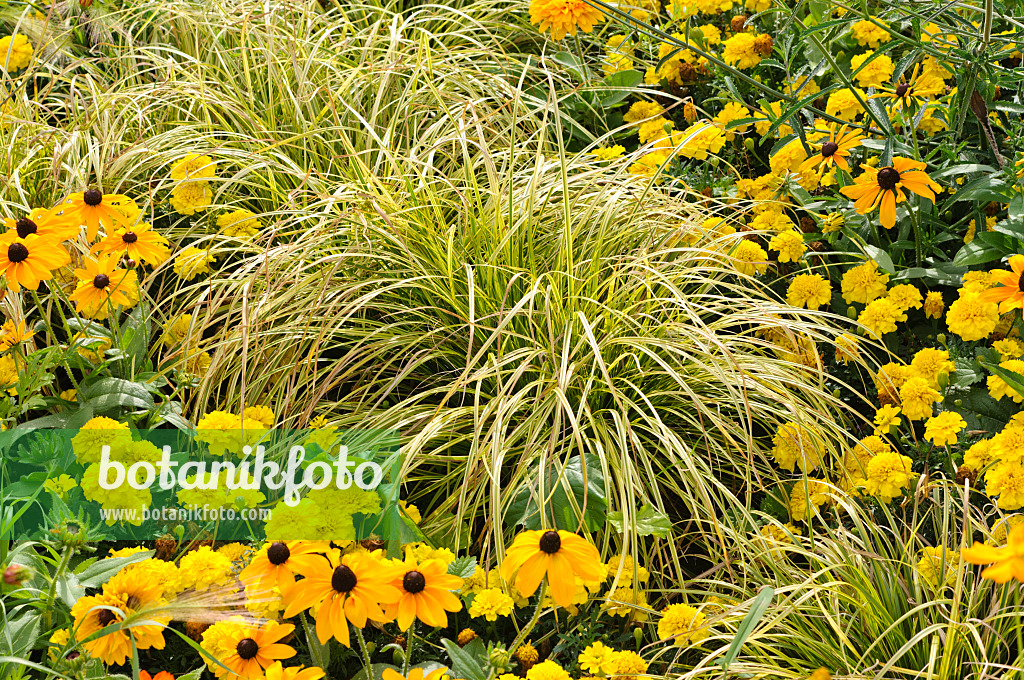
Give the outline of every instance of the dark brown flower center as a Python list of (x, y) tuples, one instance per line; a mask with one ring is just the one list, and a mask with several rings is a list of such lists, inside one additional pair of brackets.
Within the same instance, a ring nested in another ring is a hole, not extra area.
[(29, 255), (29, 252), (26, 246), (20, 243), (12, 243), (8, 249), (8, 258), (10, 262), (15, 263), (21, 262), (27, 259)]
[(16, 221), (16, 230), (20, 238), (26, 238), (28, 235), (37, 233), (37, 226), (33, 221), (26, 217), (22, 217)]
[(286, 544), (282, 542), (275, 542), (267, 549), (267, 557), (271, 564), (280, 565), (286, 562), (290, 557), (290, 551)]
[(104, 274), (100, 274), (95, 276), (93, 280), (93, 284), (96, 289), (102, 289), (106, 288), (110, 284), (110, 280), (108, 276)]
[(114, 621), (116, 617), (114, 613), (110, 610), (106, 609), (101, 609), (97, 614), (97, 619), (101, 627), (105, 627)]
[(1024, 292), (1024, 273), (1022, 273), (1019, 279), (1018, 284), (1018, 290)]
[(426, 580), (422, 573), (418, 571), (408, 571), (403, 578), (403, 587), (406, 592), (414, 594), (423, 591), (426, 585)]
[(132, 610), (137, 610), (141, 604), (141, 601), (139, 597), (134, 594), (127, 599), (125, 607)]
[(103, 195), (100, 190), (93, 188), (84, 192), (83, 197), (85, 203), (90, 206), (96, 206), (102, 203)]
[(339, 565), (333, 572), (331, 583), (334, 590), (338, 592), (349, 592), (354, 589), (357, 583), (357, 578), (352, 569), (345, 565)]
[(897, 97), (902, 98), (907, 95), (910, 90), (910, 85), (905, 83), (901, 83), (896, 87), (895, 92)]
[(836, 143), (832, 141), (828, 141), (823, 144), (821, 151), (821, 155), (827, 158), (832, 156), (838, 151), (839, 147)]
[(559, 551), (561, 547), (561, 540), (557, 532), (558, 531), (547, 531), (540, 537), (539, 546), (541, 550), (548, 554), (553, 554)]
[(138, 239), (137, 235), (133, 232), (127, 230), (122, 237), (123, 242), (127, 244), (135, 243)]
[(259, 650), (259, 646), (257, 642), (251, 638), (245, 638), (238, 642), (236, 647), (236, 651), (241, 659), (245, 660), (249, 660), (257, 656)]
[(883, 190), (894, 190), (899, 182), (900, 180), (900, 173), (893, 167), (886, 167), (879, 170), (877, 174), (877, 182), (879, 187)]

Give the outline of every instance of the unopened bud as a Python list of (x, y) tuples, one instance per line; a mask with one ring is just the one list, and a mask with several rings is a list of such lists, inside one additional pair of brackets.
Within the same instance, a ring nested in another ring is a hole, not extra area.
[(20, 586), (29, 580), (32, 576), (32, 571), (27, 566), (15, 563), (11, 563), (5, 570), (3, 574), (3, 583), (10, 586)]

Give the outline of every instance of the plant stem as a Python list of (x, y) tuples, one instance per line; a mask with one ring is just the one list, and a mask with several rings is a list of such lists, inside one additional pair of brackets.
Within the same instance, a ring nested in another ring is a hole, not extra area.
[(66, 547), (62, 556), (61, 561), (53, 575), (47, 595), (47, 603), (44, 612), (43, 618), (44, 628), (48, 629), (52, 623), (52, 616), (54, 601), (55, 603), (57, 582), (67, 567), (74, 550), (72, 547)]
[(356, 631), (356, 635), (359, 643), (363, 658), (364, 666), (366, 670), (367, 678), (372, 678), (370, 655), (362, 632), (362, 629), (352, 624), (352, 628)]
[(546, 593), (546, 582), (542, 581), (539, 591), (537, 604), (530, 620), (508, 648), (510, 652), (514, 652), (522, 643), (535, 626), (540, 616), (543, 606), (544, 597)]
[(915, 249), (915, 262), (916, 266), (920, 267), (922, 263), (924, 254), (922, 235), (918, 218), (916, 212), (912, 209), (908, 209), (911, 220), (914, 233)]
[(403, 677), (408, 678), (412, 655), (414, 647), (414, 642), (416, 638), (416, 621), (414, 620), (409, 630), (406, 647), (406, 651), (403, 666)]

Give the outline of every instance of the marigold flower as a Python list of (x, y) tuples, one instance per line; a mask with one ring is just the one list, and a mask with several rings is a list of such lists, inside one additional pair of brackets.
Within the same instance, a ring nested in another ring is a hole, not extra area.
[(758, 51), (757, 36), (750, 33), (744, 32), (736, 34), (723, 42), (724, 48), (721, 56), (727, 64), (735, 66), (740, 69), (752, 68), (758, 65), (764, 56)]
[(830, 302), (832, 295), (831, 287), (828, 281), (816, 274), (800, 274), (795, 276), (787, 291), (787, 302), (796, 307), (805, 307), (811, 310), (816, 310)]
[(851, 69), (854, 73), (854, 78), (858, 84), (864, 87), (880, 87), (891, 80), (894, 68), (892, 60), (888, 55), (868, 52), (863, 54), (854, 56), (851, 61)]
[(595, 25), (601, 23), (604, 19), (603, 13), (596, 7), (582, 0), (530, 0), (530, 19), (532, 24), (539, 25), (539, 29), (542, 33), (550, 28), (552, 40), (562, 40), (566, 34), (575, 36), (578, 30), (588, 33), (592, 32)]
[(600, 641), (595, 641), (584, 649), (578, 656), (578, 661), (581, 669), (593, 675), (610, 675), (614, 673), (617, 666), (616, 651), (606, 646)]
[(9, 72), (17, 71), (28, 66), (31, 62), (34, 50), (26, 35), (18, 34), (0, 38), (0, 64)]
[(941, 394), (930, 386), (926, 379), (916, 376), (908, 377), (899, 390), (899, 395), (903, 412), (909, 420), (919, 420), (931, 416), (934, 403), (941, 401)]
[(705, 625), (706, 616), (695, 608), (686, 604), (679, 603), (668, 606), (663, 612), (658, 624), (658, 635), (660, 640), (667, 640), (672, 639), (675, 646), (683, 646), (687, 643), (698, 644), (709, 636), (710, 632), (709, 626)]
[(727, 141), (732, 141), (736, 134), (740, 134), (744, 133), (750, 129), (750, 123), (742, 124), (729, 127), (729, 124), (739, 120), (751, 118), (752, 116), (748, 108), (741, 104), (734, 102), (727, 102), (721, 111), (712, 120), (722, 128)]
[(868, 493), (879, 498), (883, 503), (887, 503), (897, 496), (902, 495), (902, 490), (908, 487), (913, 476), (911, 459), (890, 450), (876, 455), (869, 461), (866, 472), (865, 489)]
[[(154, 614), (138, 616), (142, 611), (159, 609), (163, 604), (160, 584), (149, 582), (136, 572), (124, 570), (115, 575), (103, 585), (102, 594), (79, 598), (71, 610), (76, 638), (91, 656), (111, 665), (121, 665), (133, 656), (133, 647), (140, 649), (163, 649), (165, 645), (163, 630), (169, 621), (168, 617)], [(121, 627), (87, 642), (83, 642), (111, 625), (121, 623)]]
[(997, 505), (1000, 509), (1010, 511), (1024, 507), (1024, 466), (1018, 458), (1013, 460), (1000, 460), (985, 473), (986, 493), (991, 497), (998, 496)]
[(851, 89), (841, 89), (833, 91), (829, 96), (826, 102), (826, 114), (849, 121), (853, 121), (859, 115), (866, 112), (861, 102), (865, 100), (867, 96), (863, 91), (858, 88)]
[(759, 245), (752, 241), (744, 239), (737, 244), (731, 254), (733, 266), (741, 273), (750, 276), (757, 274), (763, 274), (767, 269), (769, 263), (767, 252)]
[(936, 446), (942, 446), (951, 445), (957, 442), (959, 432), (967, 425), (964, 419), (957, 413), (948, 411), (940, 413), (926, 421), (925, 438), (930, 441)]
[(910, 309), (918, 309), (922, 307), (923, 299), (919, 290), (914, 286), (910, 284), (899, 284), (890, 289), (887, 295), (888, 299), (902, 311), (906, 311)]
[(987, 337), (994, 331), (999, 320), (998, 305), (994, 302), (989, 302), (982, 300), (979, 293), (972, 293), (961, 291), (961, 296), (950, 306), (946, 316), (946, 322), (949, 330), (958, 335), (965, 341), (976, 341)]
[(170, 200), (171, 207), (177, 212), (183, 215), (191, 215), (208, 209), (212, 203), (213, 194), (208, 182), (204, 181), (190, 181), (180, 183), (173, 188)]
[(922, 556), (920, 560), (915, 566), (916, 570), (922, 579), (933, 589), (938, 589), (952, 586), (956, 579), (960, 556), (957, 552), (942, 546), (936, 547), (924, 547), (921, 552)]
[(508, 616), (513, 612), (514, 600), (496, 587), (479, 591), (474, 597), (468, 611), (469, 615), (473, 618), (483, 617), (489, 621), (496, 621), (498, 616)]
[(789, 493), (788, 507), (792, 521), (796, 522), (807, 520), (808, 506), (814, 511), (831, 500), (829, 495), (832, 490), (825, 481), (808, 478), (796, 481)]
[(882, 43), (889, 42), (892, 38), (888, 31), (883, 27), (877, 17), (869, 16), (868, 19), (857, 21), (851, 27), (851, 33), (859, 45), (873, 48), (877, 48)]
[(898, 428), (901, 423), (900, 415), (902, 411), (899, 407), (887, 404), (882, 406), (877, 410), (873, 420), (875, 427), (875, 434), (879, 436), (884, 436), (890, 434), (894, 428)]
[(948, 351), (934, 348), (924, 348), (916, 353), (911, 363), (912, 370), (914, 374), (927, 380), (930, 386), (936, 389), (939, 387), (939, 375), (948, 374), (955, 370), (955, 365), (950, 359)]
[(941, 292), (933, 291), (926, 294), (923, 306), (926, 318), (940, 319), (945, 307)]
[(964, 465), (974, 472), (979, 472), (996, 459), (996, 453), (995, 448), (991, 439), (985, 439), (977, 442), (968, 449), (964, 456)]
[(843, 275), (841, 287), (844, 300), (851, 304), (855, 302), (866, 304), (878, 298), (886, 293), (889, 275), (878, 271), (878, 264), (873, 260), (868, 260), (862, 264), (849, 270)]
[(174, 272), (185, 281), (189, 281), (202, 274), (211, 273), (210, 265), (216, 261), (217, 257), (209, 250), (189, 246), (178, 253), (173, 266)]
[(807, 248), (801, 234), (794, 230), (786, 230), (771, 239), (769, 245), (771, 249), (779, 252), (778, 261), (783, 263), (792, 261), (795, 262), (800, 259)]

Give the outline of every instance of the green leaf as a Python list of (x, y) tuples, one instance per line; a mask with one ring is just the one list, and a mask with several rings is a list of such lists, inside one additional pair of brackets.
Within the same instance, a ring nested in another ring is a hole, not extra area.
[(602, 85), (610, 89), (616, 90), (604, 96), (600, 100), (601, 106), (607, 108), (616, 105), (632, 94), (632, 88), (635, 88), (642, 80), (643, 76), (638, 70), (626, 70), (611, 74), (602, 81)]
[(99, 560), (84, 568), (76, 575), (82, 586), (89, 588), (99, 587), (125, 566), (148, 559), (156, 553), (152, 550), (149, 550), (123, 557), (116, 557)]
[(774, 589), (768, 586), (763, 586), (752, 602), (750, 610), (739, 625), (735, 636), (726, 653), (720, 662), (721, 667), (725, 670), (735, 661), (742, 647), (765, 613), (770, 605), (775, 593)]
[(583, 80), (587, 80), (586, 73), (586, 69), (572, 53), (563, 51), (553, 55), (552, 59), (557, 63), (568, 68), (573, 71)]
[(977, 238), (972, 242), (967, 244), (959, 250), (953, 260), (953, 264), (959, 266), (970, 266), (990, 262), (1001, 258), (1005, 254), (1003, 250), (987, 244), (983, 241)]
[(0, 653), (9, 654), (16, 656), (28, 656), (40, 632), (40, 615), (32, 610), (12, 620), (8, 620), (0, 635)]
[[(669, 517), (648, 504), (644, 504), (633, 518), (632, 526), (637, 536), (643, 537), (652, 535), (661, 538), (666, 537), (671, 530), (672, 525)], [(624, 513), (620, 511), (608, 513), (608, 522), (614, 526), (620, 534), (625, 533), (624, 526)]]
[(448, 573), (459, 577), (463, 579), (468, 579), (475, 573), (477, 566), (477, 560), (475, 556), (462, 556), (453, 561), (449, 566)]
[(103, 397), (107, 397), (109, 401), (116, 401), (121, 398), (134, 403), (143, 404), (142, 408), (151, 408), (155, 405), (152, 393), (144, 384), (118, 378), (105, 378), (82, 388), (83, 396), (87, 401), (95, 403), (101, 402)]
[(441, 640), (452, 661), (452, 666), (449, 674), (453, 679), (470, 680), (488, 680), (488, 674), (485, 669), (487, 657), (487, 652), (480, 638), (476, 638), (464, 647), (460, 647), (457, 643), (446, 638)]
[(329, 639), (327, 644), (322, 644), (319, 639), (313, 626), (306, 615), (303, 612), (300, 616), (306, 636), (311, 658), (313, 665), (322, 668), (327, 668), (330, 662), (330, 656)]
[(895, 267), (888, 253), (877, 246), (865, 243), (861, 247), (865, 254), (876, 262), (882, 270), (890, 274), (895, 274)]
[(505, 522), (511, 526), (523, 524), (528, 530), (537, 530), (542, 527), (540, 507), (550, 512), (558, 528), (570, 531), (577, 531), (580, 518), (579, 511), (583, 511), (582, 520), (590, 530), (597, 530), (605, 525), (607, 507), (604, 482), (599, 460), (594, 454), (586, 454), (586, 470), (579, 455), (570, 457), (564, 466), (554, 463), (548, 466), (543, 485), (544, 500), (538, 504), (540, 489), (537, 476), (521, 487), (515, 499), (506, 512)]

